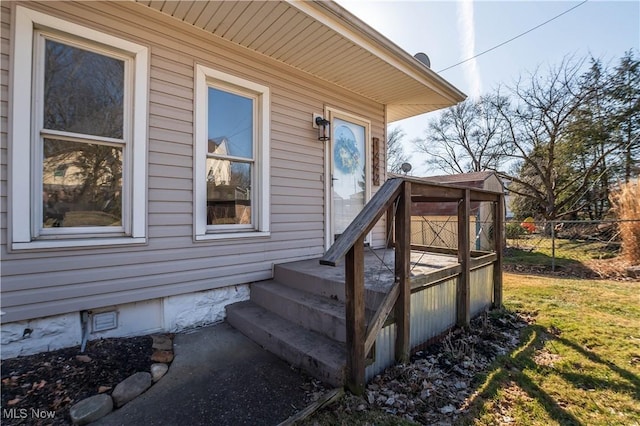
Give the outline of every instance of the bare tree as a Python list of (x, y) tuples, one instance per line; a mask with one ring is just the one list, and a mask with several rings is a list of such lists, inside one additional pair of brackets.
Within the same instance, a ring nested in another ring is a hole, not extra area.
[(583, 140), (572, 135), (572, 124), (581, 105), (590, 104), (598, 92), (591, 86), (584, 86), (581, 79), (584, 60), (576, 61), (566, 57), (558, 67), (552, 68), (545, 74), (537, 70), (525, 79), (521, 79), (510, 91), (512, 101), (495, 103), (495, 107), (505, 123), (505, 143), (501, 157), (512, 164), (511, 170), (498, 174), (512, 182), (509, 190), (517, 196), (528, 200), (528, 205), (537, 206), (536, 214), (548, 220), (575, 214), (584, 208), (585, 200), (583, 196), (609, 154), (615, 151), (615, 146), (609, 146), (588, 157), (577, 156), (584, 148)]
[(402, 172), (401, 165), (409, 161), (409, 157), (405, 152), (402, 144), (402, 140), (406, 134), (401, 127), (396, 127), (388, 132), (386, 152), (387, 156), (387, 171), (393, 173), (399, 174)]
[(429, 123), (429, 127), (424, 138), (414, 140), (417, 151), (428, 154), (427, 165), (449, 174), (494, 170), (499, 167), (503, 132), (501, 130), (502, 118), (495, 107), (492, 99), (488, 97), (483, 97), (477, 101), (468, 99), (443, 112), (439, 118)]
[(446, 173), (461, 173), (491, 169), (510, 182), (514, 212), (520, 216), (535, 216), (542, 219), (552, 220), (569, 216), (578, 216), (598, 219), (606, 215), (610, 207), (608, 197), (609, 189), (615, 181), (631, 179), (640, 161), (640, 101), (640, 61), (629, 51), (614, 70), (603, 67), (600, 61), (593, 58), (577, 60), (567, 56), (558, 66), (543, 70), (539, 69), (522, 77), (512, 87), (500, 88), (476, 101), (467, 100), (447, 110), (438, 118), (430, 122), (424, 138), (415, 141), (418, 150), (427, 154), (427, 164)]

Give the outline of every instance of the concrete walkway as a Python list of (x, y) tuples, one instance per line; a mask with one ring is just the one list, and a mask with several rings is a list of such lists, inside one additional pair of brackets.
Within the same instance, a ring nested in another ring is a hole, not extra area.
[(226, 323), (203, 328), (187, 334), (177, 334), (174, 340), (175, 358), (167, 374), (144, 394), (103, 418), (92, 424), (97, 425), (247, 425), (276, 425), (305, 407), (305, 389), (311, 380), (260, 347)]

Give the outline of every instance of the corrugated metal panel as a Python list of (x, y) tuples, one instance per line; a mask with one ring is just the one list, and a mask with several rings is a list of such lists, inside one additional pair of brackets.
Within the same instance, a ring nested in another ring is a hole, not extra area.
[(490, 307), (493, 301), (493, 264), (491, 264), (472, 271), (470, 275), (470, 281), (471, 317), (473, 317)]
[(411, 295), (411, 325), (410, 329), (411, 339), (411, 346), (415, 347), (437, 336), (455, 324), (456, 318), (456, 288), (457, 278), (453, 278), (436, 285)]
[[(453, 278), (411, 295), (411, 347), (414, 348), (440, 335), (455, 325), (456, 319), (456, 294), (457, 278)], [(493, 264), (471, 271), (471, 316), (475, 316), (491, 305), (493, 297)], [(395, 363), (395, 350), (396, 328), (394, 323), (380, 330), (376, 342), (376, 355), (374, 363), (368, 366), (366, 370), (366, 380), (368, 381), (388, 367)]]
[(365, 380), (368, 381), (381, 372), (395, 363), (395, 351), (396, 329), (396, 324), (392, 324), (381, 329), (376, 339), (375, 348), (376, 351), (374, 363), (366, 367), (365, 374)]
[[(453, 278), (411, 295), (411, 348), (416, 347), (441, 334), (455, 324), (456, 318), (456, 286), (457, 278)], [(374, 376), (395, 363), (395, 352), (396, 324), (391, 324), (380, 331), (375, 342), (376, 352), (375, 362), (366, 368), (366, 381), (370, 380)]]

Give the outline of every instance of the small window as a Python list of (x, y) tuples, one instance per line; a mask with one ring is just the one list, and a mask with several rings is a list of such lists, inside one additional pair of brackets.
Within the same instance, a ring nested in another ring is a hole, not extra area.
[(199, 65), (197, 69), (196, 122), (196, 142), (195, 177), (196, 203), (194, 208), (196, 227), (196, 239), (209, 239), (267, 235), (268, 230), (269, 194), (268, 162), (269, 128), (268, 118), (269, 102), (269, 88)]
[(17, 5), (14, 41), (11, 156), (11, 246), (13, 250), (139, 243), (144, 243), (146, 235), (146, 148), (147, 124), (148, 49), (140, 45)]

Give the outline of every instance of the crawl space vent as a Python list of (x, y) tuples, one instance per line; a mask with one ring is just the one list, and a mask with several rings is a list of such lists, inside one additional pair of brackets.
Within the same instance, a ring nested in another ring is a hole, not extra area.
[(111, 311), (109, 312), (97, 313), (92, 315), (92, 332), (99, 332), (113, 329), (117, 328), (117, 311)]

